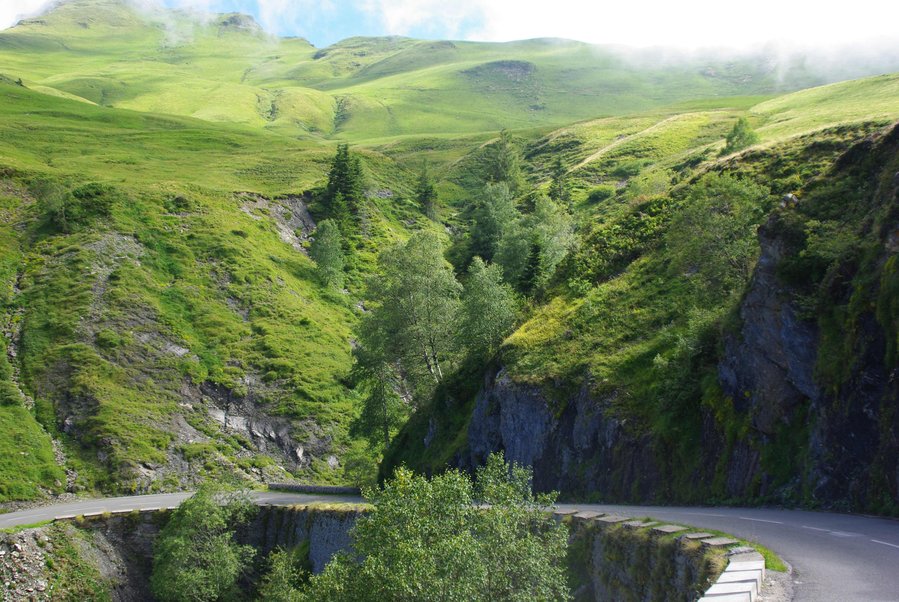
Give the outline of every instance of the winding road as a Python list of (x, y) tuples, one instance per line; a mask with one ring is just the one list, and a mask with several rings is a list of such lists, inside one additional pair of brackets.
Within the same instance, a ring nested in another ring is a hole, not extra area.
[[(796, 602), (899, 602), (899, 521), (873, 517), (792, 510), (724, 508), (696, 508), (583, 504), (559, 504), (558, 508), (609, 513), (635, 517), (646, 517), (708, 529), (724, 531), (745, 539), (758, 542), (776, 551), (793, 567)], [(97, 513), (175, 507), (188, 497), (190, 493), (177, 493), (87, 500), (36, 508), (0, 515), (0, 529), (33, 524), (61, 517)], [(271, 492), (253, 492), (252, 497), (260, 504), (288, 505), (321, 502), (361, 502), (359, 497)]]

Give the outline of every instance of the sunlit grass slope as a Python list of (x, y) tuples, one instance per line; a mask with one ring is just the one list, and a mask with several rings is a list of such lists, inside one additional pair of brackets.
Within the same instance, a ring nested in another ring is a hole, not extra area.
[[(344, 481), (348, 476), (323, 460), (333, 454), (342, 457), (352, 444), (347, 434), (355, 403), (343, 380), (350, 369), (350, 331), (356, 319), (354, 295), (325, 289), (318, 281), (311, 262), (277, 220), (278, 195), (300, 194), (324, 182), (333, 147), (244, 126), (115, 109), (42, 94), (5, 80), (0, 83), (0, 180), (4, 213), (2, 271), (4, 314), (21, 326), (20, 382), (37, 402), (32, 414), (14, 394), (0, 402), (0, 422), (15, 424), (0, 441), (16, 448), (0, 466), (0, 476), (16, 474), (0, 498), (32, 498), (66, 483), (41, 424), (63, 440), (80, 487), (110, 491), (170, 489), (191, 486), (196, 478), (263, 471), (285, 479), (271, 454), (257, 454), (247, 440), (221, 431), (210, 422), (203, 384), (246, 397), (262, 412), (291, 419), (312, 463), (298, 477), (320, 481)], [(378, 153), (363, 152), (368, 188), (391, 186), (397, 195), (389, 200), (373, 199), (367, 204), (367, 238), (359, 243), (351, 285), (355, 292), (374, 258), (376, 249), (428, 222), (405, 197), (409, 174)], [(112, 212), (64, 232), (49, 222), (41, 197), (41, 181), (71, 190), (90, 182), (101, 183)], [(0, 366), (0, 382), (12, 383), (11, 368)], [(263, 202), (243, 193), (265, 195)]]
[(593, 117), (630, 114), (680, 102), (789, 90), (827, 81), (827, 74), (794, 68), (779, 73), (765, 55), (728, 56), (712, 54), (675, 56), (660, 50), (632, 52), (557, 39), (538, 39), (498, 44), (383, 38), (352, 38), (321, 50), (300, 39), (281, 39), (266, 35), (251, 18), (235, 14), (203, 17), (178, 11), (140, 10), (124, 0), (72, 0), (0, 34), (0, 63), (5, 74), (36, 88), (80, 97), (96, 104), (245, 124), (301, 136), (333, 137), (359, 141), (410, 135), (482, 133), (507, 128), (554, 127)]

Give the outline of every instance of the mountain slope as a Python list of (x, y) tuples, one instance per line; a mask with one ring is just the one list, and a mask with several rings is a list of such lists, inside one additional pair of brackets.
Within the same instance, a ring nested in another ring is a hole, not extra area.
[[(662, 50), (626, 51), (564, 40), (540, 39), (499, 44), (421, 41), (402, 38), (351, 38), (319, 51), (302, 39), (279, 39), (268, 36), (248, 17), (236, 14), (205, 16), (167, 10), (141, 11), (125, 0), (71, 0), (0, 34), (0, 56), (7, 76), (106, 106), (191, 116), (213, 121), (229, 121), (300, 135), (367, 140), (414, 134), (456, 134), (559, 125), (602, 115), (619, 115), (685, 101), (790, 90), (828, 82), (827, 72), (795, 61), (778, 61), (774, 52), (730, 56), (715, 52), (682, 56)], [(868, 75), (871, 67), (861, 66), (854, 75)]]
[[(318, 481), (346, 481), (341, 462), (354, 446), (347, 433), (355, 402), (343, 379), (350, 369), (350, 330), (356, 319), (353, 297), (321, 286), (304, 248), (315, 224), (302, 193), (323, 183), (332, 149), (244, 127), (106, 108), (37, 93), (9, 81), (0, 83), (0, 159), (4, 209), (3, 296), (9, 363), (0, 363), (4, 400), (0, 419), (21, 421), (3, 442), (11, 457), (1, 466), (6, 498), (29, 498), (61, 490), (147, 491), (188, 487), (203, 478), (233, 476), (248, 481), (290, 478), (287, 472)], [(373, 198), (369, 206), (370, 245), (376, 247), (401, 234), (419, 216), (398, 198), (386, 205)], [(384, 158), (370, 152), (363, 157), (374, 174), (368, 184), (374, 188), (393, 171)], [(55, 461), (47, 430), (68, 454), (69, 484)], [(372, 251), (361, 243), (357, 262), (371, 261)]]
[[(635, 122), (634, 134), (586, 165), (570, 174), (577, 182), (614, 180), (616, 167), (625, 162), (645, 161), (624, 187), (602, 202), (583, 200), (578, 208), (596, 220), (582, 230), (580, 244), (540, 307), (505, 341), (497, 366), (490, 367), (482, 383), (456, 382), (411, 420), (392, 447), (383, 471), (403, 462), (431, 472), (447, 462), (467, 467), (479, 464), (489, 452), (502, 448), (515, 461), (534, 466), (537, 487), (606, 500), (685, 502), (735, 500), (817, 504), (890, 513), (897, 511), (895, 403), (896, 325), (891, 306), (896, 251), (896, 130), (865, 138), (883, 128), (880, 122), (846, 125), (788, 139), (729, 158), (712, 161), (689, 127), (690, 120), (709, 123), (702, 113), (659, 121), (651, 133)], [(683, 263), (690, 244), (677, 231), (689, 224), (690, 205), (704, 199), (704, 173), (737, 176), (766, 192), (751, 207), (751, 228), (725, 237), (726, 249), (710, 237)], [(726, 259), (739, 250), (753, 261), (762, 253), (754, 276), (737, 276), (732, 289), (722, 287), (716, 274), (733, 272)], [(560, 134), (533, 145), (531, 161), (578, 148)], [(782, 197), (796, 193), (799, 207), (776, 208)], [(570, 158), (573, 165), (597, 154), (584, 148)], [(773, 215), (760, 232), (760, 248), (752, 232)]]

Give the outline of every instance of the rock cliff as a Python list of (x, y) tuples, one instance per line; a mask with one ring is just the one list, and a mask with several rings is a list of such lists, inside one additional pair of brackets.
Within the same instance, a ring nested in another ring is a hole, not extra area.
[(541, 490), (559, 489), (566, 496), (612, 500), (730, 500), (779, 502), (893, 513), (899, 511), (899, 366), (897, 347), (899, 276), (899, 128), (852, 146), (828, 172), (806, 185), (798, 202), (782, 203), (759, 229), (760, 258), (735, 312), (735, 320), (719, 332), (712, 386), (702, 386), (717, 392), (718, 406), (696, 398), (691, 445), (699, 460), (693, 467), (675, 466), (671, 444), (621, 410), (613, 394), (596, 395), (589, 382), (535, 385), (516, 382), (504, 368), (490, 374), (475, 399), (467, 432), (467, 446), (456, 455), (459, 466), (478, 466), (491, 451), (504, 450), (508, 459), (533, 467), (535, 484)]

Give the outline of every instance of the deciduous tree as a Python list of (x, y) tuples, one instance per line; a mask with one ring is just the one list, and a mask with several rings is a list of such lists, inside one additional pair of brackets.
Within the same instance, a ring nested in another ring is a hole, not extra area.
[(531, 494), (529, 470), (508, 466), (500, 454), (489, 458), (486, 466), (477, 472), (477, 487), (466, 474), (452, 469), (429, 480), (402, 468), (381, 488), (365, 492), (374, 509), (359, 519), (352, 533), (354, 553), (338, 554), (321, 575), (313, 576), (304, 594), (306, 599), (324, 602), (381, 602), (388, 599), (421, 602), (456, 600), (478, 602), (560, 601), (570, 599), (565, 572), (568, 529), (545, 512), (555, 498)]
[(416, 390), (423, 392), (428, 389), (427, 382), (439, 383), (444, 377), (444, 363), (452, 356), (456, 315), (461, 287), (443, 256), (443, 245), (434, 233), (420, 232), (413, 235), (407, 242), (383, 251), (378, 258), (379, 275), (370, 280), (369, 296), (373, 303), (372, 310), (366, 314), (360, 326), (360, 337), (363, 347), (383, 358), (386, 362), (399, 365)]
[(459, 334), (464, 345), (474, 354), (481, 356), (487, 356), (493, 353), (515, 324), (517, 312), (517, 304), (513, 290), (502, 281), (502, 268), (496, 264), (488, 265), (479, 257), (475, 257), (469, 269), (462, 297)]
[(234, 537), (235, 526), (248, 518), (255, 509), (247, 496), (238, 492), (228, 493), (208, 485), (201, 488), (177, 509), (159, 535), (155, 545), (151, 585), (154, 595), (163, 602), (174, 601), (204, 602), (223, 599), (236, 594), (238, 578), (247, 568), (255, 553), (252, 547), (238, 544)]

